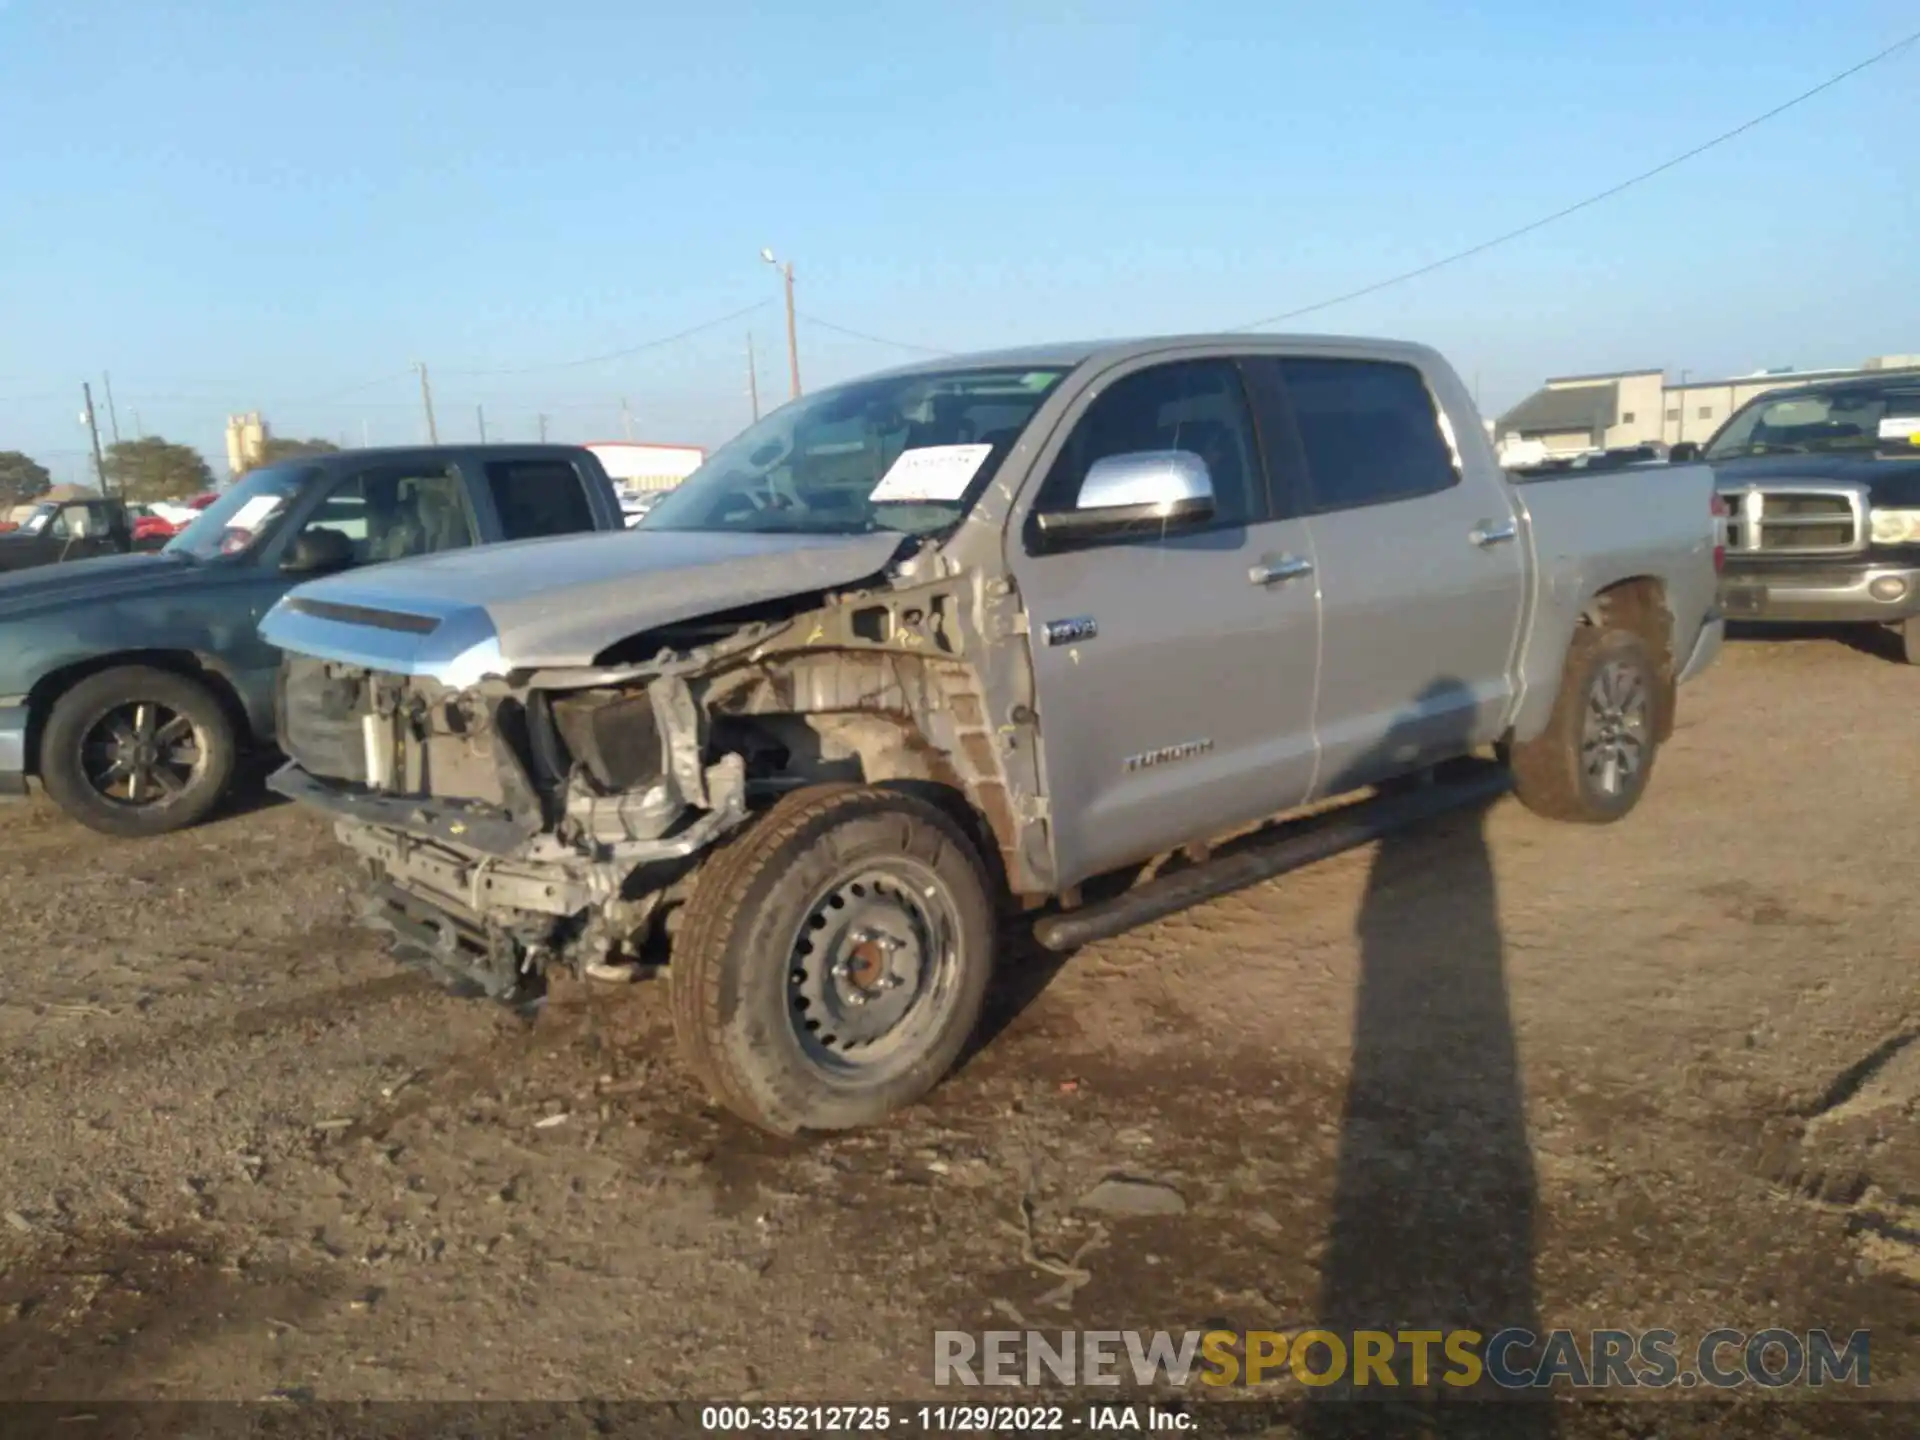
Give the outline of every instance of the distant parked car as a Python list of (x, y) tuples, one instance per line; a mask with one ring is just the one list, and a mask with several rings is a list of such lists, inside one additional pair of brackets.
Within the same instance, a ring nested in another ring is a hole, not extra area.
[(136, 518), (133, 523), (132, 536), (136, 545), (145, 541), (170, 539), (184, 529), (184, 525), (175, 523), (153, 514), (145, 514)]
[(125, 554), (135, 549), (135, 539), (126, 507), (120, 501), (95, 498), (42, 504), (15, 530), (0, 537), (0, 572), (18, 571), (56, 563)]
[[(227, 790), (242, 747), (270, 749), (275, 735), (273, 684), (280, 656), (256, 631), (257, 621), (300, 580), (407, 557), (427, 556), (493, 542), (621, 529), (616, 496), (594, 457), (581, 448), (556, 446), (448, 447), (303, 457), (260, 469), (209, 502), (197, 520), (156, 554), (113, 557), (0, 578), (0, 796), (25, 794), (29, 775), (72, 817), (105, 834), (133, 837), (176, 831), (208, 815)], [(37, 544), (32, 538), (0, 541), (0, 546)]]

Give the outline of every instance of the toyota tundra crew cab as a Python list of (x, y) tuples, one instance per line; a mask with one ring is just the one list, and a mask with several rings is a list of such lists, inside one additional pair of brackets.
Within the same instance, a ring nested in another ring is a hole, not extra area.
[[(1265, 872), (1208, 842), (1358, 791), (1357, 811), (1444, 789), (1442, 762), (1493, 749), (1525, 805), (1564, 821), (1612, 822), (1635, 807), (1673, 723), (1676, 688), (1716, 655), (1717, 498), (1702, 466), (1512, 482), (1499, 468), (1466, 390), (1438, 354), (1414, 344), (1229, 335), (1065, 346), (941, 360), (796, 399), (721, 448), (631, 531), (429, 558), (301, 585), (268, 614), (262, 633), (283, 651), (281, 793), (332, 815), (366, 877), (366, 911), (405, 956), (452, 982), (517, 1003), (537, 1003), (551, 974), (666, 975), (679, 1046), (718, 1100), (774, 1133), (861, 1126), (922, 1095), (955, 1061), (979, 1015), (1002, 917), (1055, 905), (1041, 938), (1062, 947)], [(1179, 853), (1193, 864), (1104, 900), (1083, 885)]]

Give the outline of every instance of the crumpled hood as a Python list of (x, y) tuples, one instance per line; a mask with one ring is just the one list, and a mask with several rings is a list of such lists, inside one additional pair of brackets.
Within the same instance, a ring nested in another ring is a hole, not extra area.
[(677, 531), (640, 529), (471, 548), (308, 582), (290, 591), (261, 624), (263, 638), (288, 651), (398, 673), (433, 675), (448, 684), (469, 685), (486, 674), (536, 668), (589, 665), (614, 642), (660, 626), (758, 603), (859, 583), (883, 571), (905, 538), (895, 531), (845, 536)]
[(179, 556), (151, 552), (108, 556), (51, 564), (0, 574), (0, 620), (52, 609), (63, 609), (80, 602), (126, 598), (141, 593), (170, 589), (204, 574), (195, 562)]

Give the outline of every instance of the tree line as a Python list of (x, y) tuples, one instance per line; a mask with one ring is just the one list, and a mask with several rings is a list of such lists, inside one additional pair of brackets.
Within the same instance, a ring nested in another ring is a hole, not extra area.
[[(110, 494), (133, 504), (186, 500), (214, 488), (214, 474), (204, 457), (193, 447), (156, 437), (117, 441), (104, 451), (103, 461)], [(22, 451), (0, 449), (0, 515), (14, 506), (35, 501), (52, 487), (50, 471)], [(268, 437), (253, 469), (300, 455), (336, 452), (340, 448), (327, 440)]]

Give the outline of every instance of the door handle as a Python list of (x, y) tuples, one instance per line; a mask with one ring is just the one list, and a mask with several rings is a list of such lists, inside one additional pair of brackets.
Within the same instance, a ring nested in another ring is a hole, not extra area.
[(1494, 545), (1514, 540), (1517, 536), (1517, 526), (1515, 522), (1509, 521), (1502, 526), (1494, 527), (1488, 522), (1484, 522), (1469, 533), (1469, 537), (1473, 544), (1481, 548), (1488, 548)]
[(1310, 561), (1288, 555), (1272, 559), (1265, 559), (1251, 567), (1249, 571), (1249, 583), (1264, 586), (1275, 582), (1288, 580), (1312, 573), (1314, 567)]

